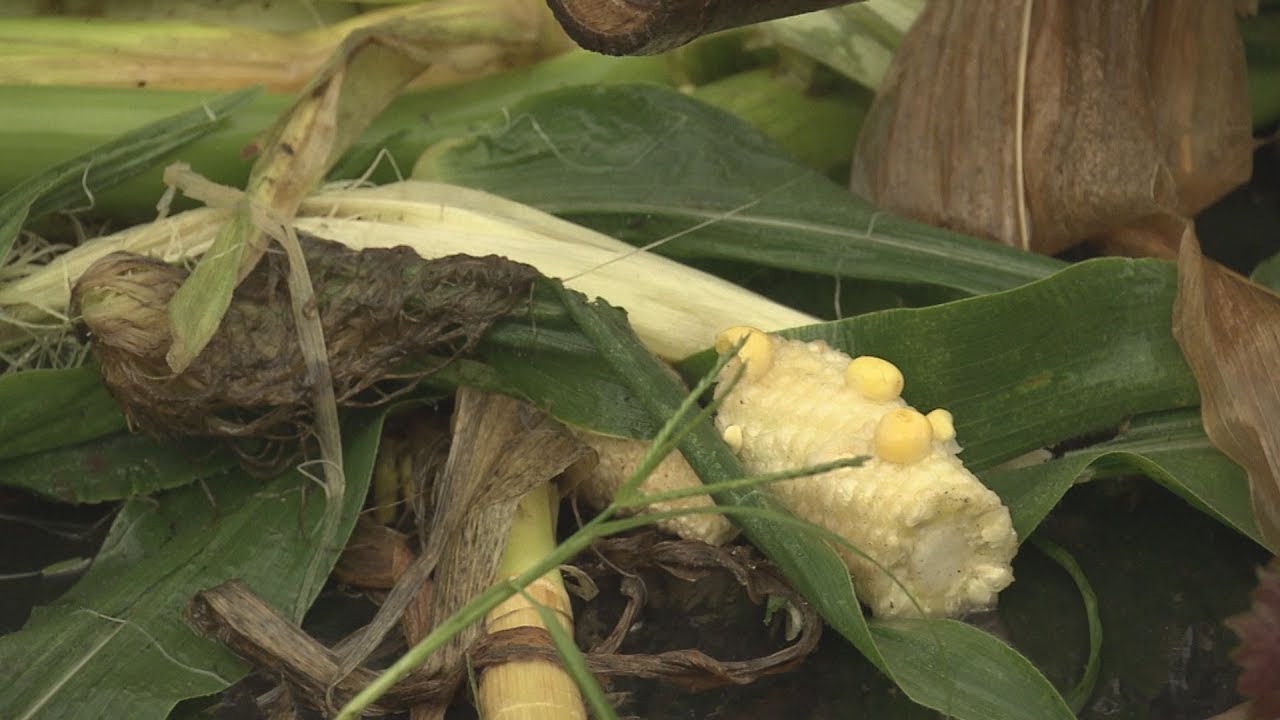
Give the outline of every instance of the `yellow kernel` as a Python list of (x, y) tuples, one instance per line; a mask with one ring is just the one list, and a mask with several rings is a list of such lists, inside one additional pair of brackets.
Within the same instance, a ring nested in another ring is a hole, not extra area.
[(904, 387), (904, 379), (900, 370), (893, 364), (879, 357), (865, 355), (854, 358), (846, 368), (846, 382), (858, 392), (869, 400), (881, 402), (892, 400), (899, 397)]
[(743, 326), (734, 326), (723, 331), (716, 337), (715, 346), (717, 352), (722, 354), (730, 350), (746, 335), (746, 340), (738, 351), (738, 357), (745, 366), (745, 377), (758, 377), (770, 369), (773, 359), (773, 350), (772, 341), (766, 333), (754, 328)]
[(900, 464), (912, 464), (924, 458), (929, 452), (933, 437), (932, 427), (924, 415), (911, 408), (900, 408), (891, 411), (883, 416), (876, 427), (874, 438), (874, 447), (876, 455), (889, 462)]
[(956, 435), (954, 427), (952, 414), (948, 411), (939, 407), (927, 414), (926, 418), (931, 425), (934, 439), (942, 442), (946, 442), (954, 439)]
[(741, 426), (737, 425), (731, 425), (723, 429), (722, 437), (726, 444), (736, 453), (742, 448), (743, 442), (743, 431)]

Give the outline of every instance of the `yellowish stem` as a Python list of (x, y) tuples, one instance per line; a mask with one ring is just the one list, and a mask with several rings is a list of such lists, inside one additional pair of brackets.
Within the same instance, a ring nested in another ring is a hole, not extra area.
[[(488, 667), (481, 674), (478, 693), (479, 713), (484, 720), (585, 720), (586, 712), (577, 686), (565, 670), (558, 665), (540, 660), (518, 660)], [(520, 502), (497, 576), (502, 579), (514, 577), (532, 565), (556, 546), (554, 533), (557, 497), (548, 484), (533, 491)], [(569, 599), (559, 572), (554, 570), (528, 585), (525, 595), (515, 595), (497, 606), (485, 617), (485, 630), (490, 633), (518, 627), (545, 627), (534, 603), (548, 607), (568, 632), (572, 633), (572, 611)]]

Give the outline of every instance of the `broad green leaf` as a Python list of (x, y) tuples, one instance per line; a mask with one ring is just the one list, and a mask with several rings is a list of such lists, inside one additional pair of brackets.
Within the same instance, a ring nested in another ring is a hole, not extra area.
[(0, 460), (76, 444), (125, 429), (125, 419), (103, 385), (95, 367), (54, 370), (34, 370), (0, 375), (0, 440)]
[(183, 621), (184, 607), (195, 592), (236, 577), (297, 622), (315, 597), (301, 594), (300, 587), (320, 588), (317, 578), (304, 577), (311, 566), (327, 576), (365, 500), (384, 413), (368, 414), (348, 424), (347, 487), (340, 527), (331, 538), (314, 535), (326, 502), (313, 481), (294, 471), (267, 483), (237, 470), (209, 481), (206, 489), (192, 485), (125, 504), (89, 573), (54, 605), (37, 609), (22, 631), (0, 638), (0, 675), (6, 678), (4, 694), (0, 695), (0, 717), (31, 719), (164, 718), (179, 700), (218, 692), (249, 671), (232, 652), (194, 633)]
[(415, 177), (476, 187), (515, 199), (634, 243), (645, 244), (680, 234), (655, 250), (677, 257), (733, 260), (824, 275), (933, 284), (978, 294), (1008, 289), (1044, 277), (1065, 265), (1061, 262), (897, 218), (879, 210), (795, 160), (737, 118), (666, 88), (634, 85), (567, 89), (537, 95), (503, 112), (487, 130), (429, 149), (413, 172)]
[[(843, 563), (825, 542), (766, 518), (748, 515), (735, 518), (746, 536), (785, 572), (789, 579), (834, 628), (899, 685), (912, 700), (960, 719), (1069, 718), (1073, 716), (1060, 695), (1034, 666), (1002, 642), (974, 627), (948, 620), (877, 622), (868, 627)], [(623, 382), (627, 384), (656, 419), (672, 418), (683, 399), (685, 392), (658, 361), (641, 346), (626, 324), (624, 313), (598, 302), (590, 306), (574, 293), (562, 293), (568, 310)], [(680, 445), (682, 453), (704, 481), (711, 482), (744, 477), (742, 466), (707, 419), (695, 424)], [(716, 501), (732, 505), (775, 509), (767, 494), (751, 489), (718, 492)]]
[(172, 151), (216, 129), (228, 115), (249, 101), (258, 93), (258, 89), (248, 89), (226, 95), (181, 113), (164, 118), (133, 130), (82, 154), (53, 166), (0, 196), (0, 265), (4, 262), (19, 232), (28, 218), (37, 218), (55, 210), (69, 207), (79, 199), (82, 204), (89, 204), (94, 194), (149, 169)]
[[(979, 471), (1034, 449), (1096, 431), (1110, 429), (1136, 414), (1197, 405), (1199, 392), (1169, 329), (1176, 278), (1172, 264), (1146, 260), (1103, 259), (1073, 265), (1048, 279), (1009, 291), (926, 308), (884, 311), (784, 332), (789, 337), (823, 340), (851, 354), (872, 354), (896, 363), (906, 377), (905, 399), (924, 411), (942, 406), (954, 414), (963, 459), (970, 468)], [(697, 374), (710, 363), (708, 353), (683, 363), (683, 370)]]
[(235, 457), (218, 443), (201, 439), (156, 439), (142, 434), (116, 434), (68, 448), (59, 448), (17, 458), (0, 464), (0, 485), (23, 488), (38, 494), (71, 503), (94, 503), (131, 498), (181, 486), (199, 479), (223, 473), (235, 464)]
[(1027, 538), (1071, 487), (1082, 480), (1104, 481), (1103, 478), (1124, 474), (1142, 474), (1160, 483), (1202, 511), (1263, 546), (1267, 546), (1254, 521), (1250, 506), (1248, 482), (1243, 470), (1212, 446), (1202, 428), (1197, 411), (1179, 411), (1135, 419), (1128, 429), (1111, 441), (1068, 453), (1063, 457), (1043, 464), (1011, 470), (994, 469), (982, 475), (983, 482), (1000, 494), (1011, 510), (1015, 527), (1020, 537)]

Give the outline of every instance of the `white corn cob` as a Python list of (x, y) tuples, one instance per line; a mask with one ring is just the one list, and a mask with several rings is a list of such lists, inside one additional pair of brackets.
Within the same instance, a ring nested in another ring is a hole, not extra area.
[[(576, 436), (596, 452), (599, 461), (592, 468), (581, 462), (565, 472), (574, 492), (582, 501), (596, 508), (603, 508), (611, 502), (616, 492), (635, 471), (649, 446), (648, 442), (622, 438), (615, 438), (578, 430)], [(656, 523), (662, 530), (685, 538), (719, 546), (736, 535), (737, 530), (723, 515), (712, 513), (698, 513), (661, 520)], [(641, 492), (652, 493), (702, 486), (700, 479), (678, 450), (666, 456), (640, 486)], [(713, 506), (713, 502), (707, 495), (668, 501), (659, 501), (629, 512), (660, 512), (670, 510)]]
[[(940, 409), (924, 415), (906, 405), (900, 396), (904, 381), (899, 370), (889, 362), (866, 355), (854, 359), (822, 342), (791, 341), (752, 328), (727, 329), (717, 340), (717, 349), (724, 353), (746, 335), (744, 345), (721, 373), (717, 394), (724, 396), (715, 422), (726, 441), (735, 449), (748, 472), (756, 474), (799, 468), (852, 456), (869, 456), (864, 465), (773, 484), (770, 492), (793, 514), (839, 534), (885, 568), (842, 548), (860, 598), (879, 616), (917, 615), (912, 596), (926, 616), (952, 616), (993, 606), (997, 593), (1013, 581), (1010, 563), (1018, 544), (1008, 511), (997, 496), (962, 466), (950, 413)], [(740, 380), (726, 395), (727, 381), (745, 364)]]

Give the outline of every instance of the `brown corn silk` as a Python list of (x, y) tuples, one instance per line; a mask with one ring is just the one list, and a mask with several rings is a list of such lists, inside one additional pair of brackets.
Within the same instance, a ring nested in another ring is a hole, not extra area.
[(851, 187), (886, 209), (926, 222), (1043, 253), (1052, 253), (1156, 214), (1192, 215), (1249, 177), (1252, 151), (1243, 54), (1232, 3), (1227, 0), (1170, 0), (1154, 3), (1106, 0), (1025, 0), (1017, 2), (938, 0), (929, 4), (902, 43), (863, 126), (854, 159)]
[[(173, 373), (164, 359), (171, 338), (166, 306), (188, 272), (147, 257), (116, 253), (88, 268), (73, 290), (73, 307), (91, 334), (104, 380), (134, 426), (160, 434), (290, 438), (305, 432), (309, 415), (309, 379), (294, 323), (287, 284), (288, 264), (282, 255), (270, 252), (237, 289), (225, 318), (208, 345), (184, 371)], [(377, 400), (363, 394), (390, 378), (399, 377), (408, 358), (435, 355), (450, 358), (471, 350), (495, 320), (527, 299), (536, 270), (498, 257), (453, 256), (427, 262), (406, 247), (356, 252), (332, 242), (304, 238), (304, 247), (315, 284), (317, 302), (339, 404), (352, 405)]]
[(1254, 516), (1260, 531), (1272, 550), (1280, 549), (1280, 388), (1275, 381), (1280, 375), (1280, 296), (1202, 256), (1194, 234), (1188, 226), (1182, 237), (1178, 263), (1178, 294), (1174, 305), (1173, 332), (1200, 386), (1203, 424), (1212, 443), (1247, 471)]

